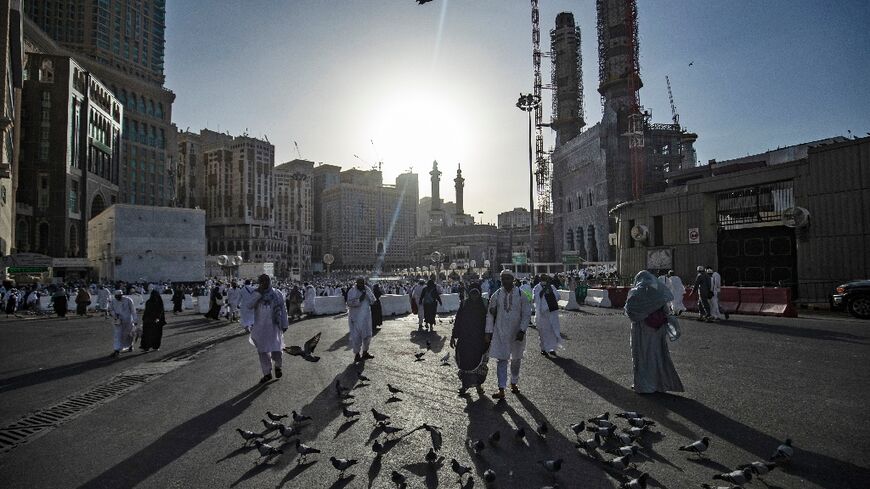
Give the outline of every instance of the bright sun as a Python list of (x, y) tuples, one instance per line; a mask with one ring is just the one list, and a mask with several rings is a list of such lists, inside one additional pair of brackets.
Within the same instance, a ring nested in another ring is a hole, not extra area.
[(405, 169), (413, 164), (420, 171), (419, 165), (427, 166), (434, 160), (452, 166), (467, 156), (468, 127), (463, 118), (463, 113), (457, 110), (456, 105), (443, 94), (420, 90), (394, 94), (378, 110), (371, 127), (372, 137), (380, 156), (388, 165)]

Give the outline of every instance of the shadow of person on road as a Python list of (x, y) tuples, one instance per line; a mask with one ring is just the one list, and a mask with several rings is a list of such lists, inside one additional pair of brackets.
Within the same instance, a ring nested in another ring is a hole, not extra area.
[(410, 339), (412, 343), (416, 345), (421, 349), (425, 349), (427, 340), (430, 344), (429, 348), (432, 353), (438, 353), (442, 351), (444, 347), (447, 337), (441, 335), (437, 332), (430, 332), (426, 331), (412, 330), (410, 333)]
[(102, 355), (98, 357), (87, 360), (27, 373), (4, 379), (0, 379), (0, 393), (11, 391), (27, 387), (82, 374), (86, 372), (104, 367), (134, 358), (138, 358), (142, 353), (132, 355), (128, 352), (116, 358), (112, 358), (107, 355)]
[[(552, 359), (553, 363), (561, 367), (569, 377), (598, 395), (606, 401), (626, 411), (638, 411), (665, 427), (690, 440), (696, 439), (697, 435), (692, 429), (674, 419), (670, 414), (675, 414), (698, 426), (701, 430), (755, 455), (764, 461), (782, 443), (782, 439), (769, 435), (725, 415), (693, 399), (666, 393), (641, 395), (570, 359), (561, 357)], [(787, 473), (809, 480), (823, 486), (833, 484), (838, 487), (850, 487), (842, 484), (847, 481), (860, 488), (870, 477), (870, 469), (814, 452), (805, 451), (797, 447), (794, 456), (802, 461)]]
[(95, 489), (107, 487), (132, 487), (142, 482), (161, 469), (179, 458), (214, 434), (226, 424), (234, 419), (248, 408), (256, 398), (266, 390), (266, 385), (257, 385), (247, 389), (228, 400), (175, 427), (144, 448), (122, 461), (109, 468), (80, 487), (86, 489)]

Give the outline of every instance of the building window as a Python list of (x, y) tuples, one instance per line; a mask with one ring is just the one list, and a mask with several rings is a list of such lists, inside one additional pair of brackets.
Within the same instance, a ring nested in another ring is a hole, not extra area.
[(51, 59), (46, 59), (42, 61), (41, 66), (39, 72), (39, 81), (43, 83), (54, 83), (54, 72), (53, 63)]
[(588, 202), (588, 206), (593, 206), (593, 190), (590, 188), (587, 195)]
[(664, 246), (663, 231), (663, 216), (659, 215), (660, 216), (653, 216), (653, 246)]
[(49, 206), (49, 176), (46, 174), (40, 174), (38, 178), (39, 186), (38, 184), (37, 207), (41, 210), (46, 210)]
[(74, 180), (71, 182), (69, 194), (69, 213), (79, 213), (79, 207), (78, 203), (79, 197), (79, 182)]

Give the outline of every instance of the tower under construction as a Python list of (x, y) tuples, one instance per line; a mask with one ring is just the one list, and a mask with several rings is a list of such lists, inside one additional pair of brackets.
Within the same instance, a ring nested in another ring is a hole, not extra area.
[(581, 39), (581, 30), (575, 23), (573, 14), (569, 12), (562, 12), (556, 16), (555, 28), (550, 31), (551, 41), (551, 81), (554, 91), (552, 99), (552, 128), (556, 133), (556, 147), (560, 146), (563, 141), (568, 141), (579, 135), (585, 124), (583, 100)]

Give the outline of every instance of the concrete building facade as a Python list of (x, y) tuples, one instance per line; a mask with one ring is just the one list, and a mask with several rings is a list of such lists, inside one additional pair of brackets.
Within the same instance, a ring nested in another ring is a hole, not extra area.
[(352, 169), (340, 173), (340, 184), (324, 190), (321, 195), (322, 206), (323, 251), (336, 257), (332, 268), (352, 268), (378, 271), (410, 266), (413, 259), (412, 245), (416, 229), (418, 193), (418, 178), (416, 173), (405, 173), (398, 176), (395, 185), (383, 185), (380, 172), (376, 170), (365, 171)]
[[(677, 183), (663, 192), (649, 195), (620, 209), (615, 213), (619, 221), (619, 270), (624, 279), (642, 269), (661, 270), (672, 269), (686, 281), (694, 277), (696, 265), (709, 265), (721, 273), (725, 285), (792, 287), (797, 302), (813, 303), (826, 302), (833, 288), (841, 283), (870, 276), (870, 249), (865, 245), (870, 236), (870, 219), (864, 209), (870, 188), (870, 138), (854, 139), (832, 138), (729, 161), (711, 163), (694, 171), (688, 180), (676, 179)], [(637, 226), (640, 231), (633, 238), (631, 229)]]
[(275, 214), (275, 227), (279, 233), (287, 237), (288, 242), (287, 249), (286, 270), (275, 270), (279, 276), (308, 277), (312, 272), (311, 265), (312, 257), (311, 253), (312, 219), (312, 198), (313, 162), (305, 160), (298, 159), (276, 166), (274, 170), (275, 188), (274, 206)]
[(88, 220), (119, 200), (119, 167), (121, 148), (123, 107), (108, 88), (70, 57), (32, 53), (28, 55), (22, 101), (24, 113), (22, 118), (23, 136), (20, 185), (30, 191), (18, 193), (16, 248), (22, 251), (32, 251), (55, 257), (86, 257)]
[(205, 278), (206, 257), (205, 228), (205, 210), (117, 204), (106, 209), (89, 221), (87, 258), (91, 265), (94, 274), (99, 280), (132, 282), (145, 281), (202, 282)]
[(21, 6), (20, 0), (0, 0), (0, 61), (4, 67), (3, 77), (0, 81), (0, 99), (2, 106), (0, 113), (0, 257), (15, 251), (16, 201), (19, 178), (21, 100), (21, 91), (23, 84), (23, 40)]
[(176, 95), (164, 87), (165, 0), (33, 0), (25, 3), (24, 33), (27, 51), (73, 57), (82, 67), (105, 83), (124, 107), (124, 136), (119, 178), (120, 200), (125, 203), (162, 206), (174, 201), (175, 177), (172, 173), (175, 158), (174, 127), (171, 123), (171, 109)]
[(312, 261), (311, 266), (313, 272), (323, 272), (325, 265), (322, 260), (326, 253), (323, 246), (323, 240), (322, 197), (323, 191), (339, 185), (341, 181), (341, 167), (335, 165), (325, 164), (320, 164), (315, 166), (312, 172), (312, 224), (311, 253)]

